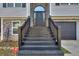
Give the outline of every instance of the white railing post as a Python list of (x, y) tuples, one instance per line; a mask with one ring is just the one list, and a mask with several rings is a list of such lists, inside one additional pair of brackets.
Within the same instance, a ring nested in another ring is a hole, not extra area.
[(60, 27), (58, 27), (58, 44), (60, 48), (61, 46), (61, 34)]

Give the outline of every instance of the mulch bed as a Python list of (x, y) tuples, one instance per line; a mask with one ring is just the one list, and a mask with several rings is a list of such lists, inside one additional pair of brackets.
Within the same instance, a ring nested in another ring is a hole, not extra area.
[(12, 51), (11, 49), (6, 49), (0, 48), (0, 56), (15, 56), (15, 55)]
[(8, 41), (1, 41), (0, 44), (0, 56), (14, 56), (18, 54), (13, 52), (15, 51), (12, 50), (12, 48), (18, 48), (18, 43), (19, 42), (10, 40)]
[(18, 47), (18, 43), (19, 42), (10, 40), (8, 41), (1, 41), (0, 43), (0, 47)]

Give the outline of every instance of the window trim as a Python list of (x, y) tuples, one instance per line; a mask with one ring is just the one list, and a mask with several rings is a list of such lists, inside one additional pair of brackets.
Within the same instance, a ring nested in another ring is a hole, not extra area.
[(14, 21), (10, 22), (12, 23), (12, 29), (11, 34), (13, 35), (17, 35), (19, 34), (14, 34), (13, 31), (14, 26), (13, 28), (13, 22), (19, 22), (19, 27), (21, 23), (21, 21), (19, 20)]

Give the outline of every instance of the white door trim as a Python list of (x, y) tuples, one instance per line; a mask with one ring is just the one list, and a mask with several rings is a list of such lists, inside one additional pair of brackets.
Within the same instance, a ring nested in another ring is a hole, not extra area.
[(45, 24), (45, 13), (43, 13), (43, 21)]
[(34, 13), (34, 25), (36, 25), (36, 13)]

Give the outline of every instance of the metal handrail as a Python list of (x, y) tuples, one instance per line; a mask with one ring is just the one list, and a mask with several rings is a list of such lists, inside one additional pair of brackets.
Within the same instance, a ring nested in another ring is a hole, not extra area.
[(20, 49), (22, 41), (23, 38), (25, 34), (27, 35), (29, 31), (30, 25), (30, 17), (28, 17), (26, 21), (25, 21), (23, 25), (18, 28), (18, 32), (19, 36), (18, 34), (19, 41), (18, 39), (19, 50)]
[(59, 47), (61, 47), (61, 42), (60, 29), (59, 28), (51, 18), (50, 16), (49, 21), (49, 26), (51, 33), (52, 37), (54, 35), (58, 44)]

